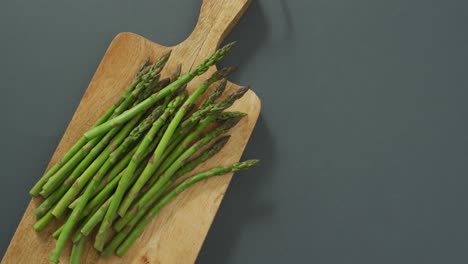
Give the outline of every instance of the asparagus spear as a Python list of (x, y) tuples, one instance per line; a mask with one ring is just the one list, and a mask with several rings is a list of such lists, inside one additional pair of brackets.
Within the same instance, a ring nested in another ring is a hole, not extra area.
[[(74, 168), (76, 172), (74, 174), (81, 174), (101, 151), (119, 130), (118, 127), (108, 132), (104, 138), (98, 137), (91, 140), (77, 152), (73, 158), (68, 162), (55, 174), (54, 174), (44, 186), (40, 194), (45, 197), (48, 197), (56, 188), (60, 186), (66, 178), (69, 172)], [(136, 94), (142, 90), (140, 89), (135, 89), (131, 94)], [(122, 104), (115, 111), (123, 112), (123, 109), (121, 109)], [(126, 99), (130, 98), (134, 98), (133, 96), (129, 95)]]
[(80, 264), (80, 261), (84, 246), (85, 240), (86, 239), (82, 238), (78, 241), (73, 243), (73, 245), (70, 258), (70, 264)]
[[(107, 173), (107, 171), (111, 165), (117, 164), (110, 172), (105, 178), (100, 186), (96, 190), (96, 191), (93, 195), (100, 190), (105, 187), (106, 181), (111, 179), (115, 177), (128, 163), (131, 157), (131, 153), (126, 155), (129, 156), (119, 161), (118, 158), (134, 141), (138, 139), (139, 135), (145, 131), (150, 124), (151, 120), (155, 118), (161, 111), (161, 107), (156, 107), (153, 111), (140, 125), (136, 127), (124, 141), (123, 143), (119, 145), (114, 141), (112, 145), (108, 148), (111, 152), (109, 158), (100, 170), (100, 173)], [(72, 177), (66, 181), (64, 185), (60, 187), (58, 191), (55, 192), (50, 196), (36, 209), (35, 214), (39, 217), (43, 214), (55, 204), (71, 186), (71, 184), (76, 181), (76, 177)], [(79, 198), (69, 205), (69, 208), (73, 209), (73, 207), (77, 204), (75, 203)], [(136, 148), (130, 152), (130, 153), (134, 152)]]
[(220, 79), (225, 77), (231, 73), (235, 68), (229, 67), (216, 72), (207, 80), (198, 87), (190, 96), (179, 110), (171, 121), (159, 144), (154, 153), (154, 157), (153, 162), (150, 162), (130, 190), (119, 209), (119, 215), (124, 215), (126, 211), (138, 194), (140, 190), (154, 173), (161, 163), (161, 158), (174, 132), (187, 111), (187, 106), (194, 104), (195, 100), (212, 84)]
[[(84, 211), (84, 212), (88, 212), (89, 210), (90, 209), (95, 207), (103, 201), (114, 191), (118, 184), (124, 172), (122, 171), (117, 177), (113, 178), (109, 183), (104, 185), (100, 192), (96, 194), (86, 207)], [(139, 175), (143, 170), (150, 157), (150, 153), (154, 150), (158, 142), (157, 140), (154, 140), (151, 144), (150, 146), (144, 154), (146, 157), (141, 163), (138, 168), (135, 172), (135, 175)], [(137, 177), (132, 177), (132, 179), (131, 183), (133, 183), (133, 179)], [(127, 163), (127, 165), (130, 161), (130, 158)], [(136, 153), (136, 148), (135, 151)]]
[[(161, 194), (178, 178), (193, 170), (195, 167), (204, 162), (219, 152), (225, 145), (229, 141), (229, 136), (224, 136), (211, 145), (208, 149), (201, 154), (189, 160), (182, 161), (186, 163), (179, 168), (172, 176), (168, 182), (158, 193), (151, 197), (151, 200), (146, 204), (151, 204), (158, 199)], [(125, 216), (117, 220), (113, 226), (116, 231), (120, 231), (131, 219), (138, 216), (138, 214), (145, 213), (149, 206), (143, 207), (133, 206), (125, 215)]]
[(184, 138), (191, 130), (194, 126), (198, 124), (199, 120), (205, 119), (204, 117), (215, 114), (223, 110), (215, 106), (211, 107), (211, 106), (206, 108), (198, 110), (189, 117), (184, 120), (180, 125), (174, 132), (173, 136), (170, 141), (170, 144), (167, 146), (165, 151), (160, 160), (165, 160), (168, 154), (170, 154), (180, 143)]
[(127, 168), (125, 169), (124, 174), (119, 182), (117, 189), (114, 194), (108, 210), (97, 234), (94, 247), (102, 250), (109, 231), (109, 227), (116, 216), (116, 212), (123, 196), (128, 187), (132, 177), (134, 177), (134, 173), (137, 167), (141, 162), (147, 149), (160, 129), (169, 117), (179, 106), (186, 98), (186, 93), (182, 93), (170, 102), (164, 112), (152, 126), (150, 130), (143, 139), (134, 155), (133, 156)]
[[(139, 200), (135, 203), (134, 207), (143, 207), (147, 205), (152, 198), (167, 181), (169, 181), (171, 176), (180, 168), (185, 164), (187, 159), (191, 157), (209, 143), (220, 135), (225, 133), (239, 122), (240, 118), (232, 119), (227, 121), (222, 125), (213, 131), (209, 133), (202, 138), (189, 148), (181, 155), (177, 159), (160, 177), (150, 188), (147, 192), (143, 194)], [(126, 199), (131, 199), (137, 197), (138, 193), (134, 194), (129, 192), (126, 196)], [(126, 211), (121, 213), (121, 217), (125, 215)]]
[[(163, 106), (158, 106), (137, 126), (129, 134), (121, 144), (123, 136), (124, 137), (128, 134), (128, 130), (123, 129), (108, 147), (108, 148), (101, 153), (99, 158), (95, 160), (91, 166), (77, 179), (78, 184), (74, 184), (68, 191), (66, 195), (62, 198), (63, 204), (59, 203), (58, 208), (65, 209), (65, 205), (69, 205), (71, 201), (91, 178), (95, 171), (100, 166), (99, 170), (96, 174), (101, 175), (106, 175), (107, 173), (117, 161), (120, 156), (135, 142), (141, 137), (155, 120), (160, 116), (163, 111)], [(130, 129), (134, 124), (129, 123), (125, 125)], [(54, 209), (54, 213), (58, 209)], [(95, 165), (94, 169), (91, 167)], [(95, 189), (98, 190), (100, 186)], [(105, 160), (103, 164), (101, 162)]]
[(156, 77), (150, 85), (148, 85), (148, 88), (143, 91), (139, 97), (140, 100), (137, 101), (140, 102), (149, 97), (150, 95), (159, 91), (170, 83), (171, 79), (170, 78), (166, 78), (159, 80), (159, 76), (157, 79)]
[[(92, 150), (89, 156), (85, 158), (81, 164), (74, 170), (68, 180), (60, 187), (58, 191), (54, 192), (40, 207), (36, 209), (36, 215), (40, 216), (46, 212), (50, 208), (55, 204), (70, 187), (71, 185), (84, 170), (92, 161), (97, 153), (103, 148), (107, 141), (105, 139), (104, 142), (98, 143), (97, 148)], [(148, 126), (150, 122), (145, 122), (146, 126), (142, 125), (135, 131), (133, 131), (133, 136), (126, 139), (118, 149), (117, 151), (112, 151), (111, 155), (112, 155), (110, 162), (114, 164), (121, 153), (123, 153), (126, 149), (135, 139), (135, 135), (138, 135), (138, 133), (142, 133)], [(160, 65), (156, 67), (154, 66), (156, 72), (160, 71), (162, 66), (167, 60), (167, 55), (163, 55), (158, 61), (155, 65)], [(64, 206), (66, 204), (62, 204), (56, 211), (58, 215), (59, 213), (65, 209)], [(132, 93), (134, 98), (139, 94), (135, 92), (140, 89), (136, 89)], [(153, 115), (157, 114), (161, 109), (155, 108)], [(119, 172), (111, 171), (110, 175), (115, 176)], [(115, 144), (110, 148), (111, 150), (118, 147)], [(140, 101), (145, 98), (141, 98), (136, 100), (136, 102)], [(145, 86), (139, 86), (143, 89)], [(131, 104), (131, 101), (126, 102)], [(105, 167), (110, 165), (108, 163)], [(104, 169), (100, 172), (103, 173)], [(151, 114), (150, 116), (147, 118), (151, 118)]]
[(173, 82), (177, 80), (180, 76), (182, 68), (182, 65), (180, 64), (178, 64), (175, 71), (173, 73), (170, 78), (170, 81)]
[[(231, 166), (214, 168), (193, 176), (185, 180), (176, 186), (151, 208), (147, 215), (139, 219), (135, 218), (127, 225), (125, 229), (118, 233), (112, 240), (102, 255), (107, 256), (111, 254), (118, 245), (119, 247), (115, 253), (119, 256), (123, 256), (136, 239), (140, 236), (146, 226), (155, 215), (171, 200), (180, 193), (194, 184), (210, 177), (218, 176), (242, 170), (248, 169), (258, 163), (258, 160), (248, 160), (243, 162), (232, 164)], [(123, 240), (122, 244), (118, 243)]]
[(222, 111), (222, 109), (218, 109), (215, 107), (211, 107), (218, 98), (223, 94), (226, 87), (227, 80), (223, 79), (213, 90), (211, 94), (202, 104), (202, 105), (198, 111), (194, 113), (180, 124), (180, 126), (174, 133), (173, 139), (172, 139), (170, 144), (166, 150), (170, 152), (173, 148), (172, 147), (182, 140), (182, 139), (198, 122), (200, 120), (208, 115), (218, 111)]
[[(117, 184), (112, 187), (112, 182), (116, 181), (118, 184), (119, 175), (112, 180), (110, 184), (105, 186), (105, 188), (98, 193), (86, 206), (82, 212), (80, 216), (78, 221), (80, 221), (86, 217), (82, 226), (79, 227), (78, 230), (81, 230), (83, 227), (96, 212), (98, 210), (102, 207), (104, 203), (108, 198), (112, 197), (111, 193), (115, 188)], [(54, 232), (53, 237), (58, 238), (63, 228), (63, 224), (61, 227)], [(144, 168), (144, 164), (140, 164), (140, 165), (136, 171), (136, 174), (141, 173)], [(155, 149), (156, 144), (152, 143), (149, 150)], [(73, 241), (77, 241), (80, 237), (75, 234), (73, 240)], [(150, 156), (149, 155), (145, 158), (145, 162), (149, 161)], [(118, 174), (121, 176), (123, 173)], [(151, 151), (148, 151), (148, 155), (149, 153)], [(77, 233), (81, 234), (79, 231)]]
[[(68, 219), (64, 226), (62, 231), (59, 236), (56, 246), (55, 250), (51, 253), (50, 260), (51, 262), (56, 263), (58, 260), (65, 244), (67, 239), (72, 231), (72, 230), (81, 217), (81, 212), (84, 208), (90, 197), (94, 191), (94, 190), (104, 176), (104, 174), (98, 175), (92, 179), (92, 180), (89, 186), (85, 190), (84, 194), (81, 197), (75, 208), (73, 210), (71, 215)], [(109, 133), (112, 133), (117, 128), (113, 128)], [(140, 113), (137, 117), (141, 115)]]
[[(104, 178), (103, 178), (98, 186), (92, 196), (94, 197), (100, 192), (108, 186), (108, 184), (111, 184), (116, 178), (120, 178), (122, 172), (127, 166), (133, 154), (135, 153), (138, 146), (136, 144), (132, 149), (132, 150), (127, 153), (119, 160), (118, 159), (114, 160), (111, 158), (112, 154), (109, 158), (114, 164), (117, 163)], [(69, 206), (69, 208), (72, 209), (75, 207), (80, 197), (77, 197)]]
[(58, 239), (59, 236), (63, 228), (63, 225), (57, 229), (52, 235), (52, 236), (54, 239)]
[[(170, 145), (161, 158), (164, 162), (158, 170), (160, 174), (171, 165), (178, 156), (190, 146), (193, 142), (206, 128), (212, 121), (216, 120), (217, 115), (209, 115), (200, 122), (194, 131), (184, 138), (177, 139), (177, 138), (172, 141)], [(249, 89), (248, 87), (240, 87), (239, 89), (233, 92), (224, 100), (219, 104), (213, 107), (216, 111), (213, 112), (220, 112), (225, 109), (229, 108), (234, 102), (242, 97)], [(240, 116), (243, 114), (237, 113), (235, 114), (224, 114), (227, 115)]]
[(227, 83), (227, 79), (224, 79), (219, 82), (219, 83), (214, 89), (212, 93), (203, 103), (200, 108), (203, 109), (209, 106), (210, 105), (214, 104), (217, 99), (221, 97), (224, 92), (226, 88)]
[(43, 230), (54, 217), (51, 210), (47, 212), (39, 219), (38, 219), (34, 225), (34, 227), (35, 231), (39, 232)]
[[(81, 233), (83, 235), (88, 236), (94, 227), (103, 219), (108, 208), (110, 204), (110, 200), (111, 200), (113, 196), (111, 193), (117, 185), (118, 181), (118, 177), (114, 179), (115, 184), (110, 184), (101, 192), (95, 197), (93, 199), (86, 207), (83, 212), (84, 214), (88, 214), (93, 208), (97, 208), (97, 210), (91, 214), (89, 218), (84, 221), (83, 225), (78, 228), (78, 233)], [(137, 174), (141, 173), (144, 168), (144, 164), (149, 160), (150, 156), (148, 154), (144, 161), (139, 166), (135, 173)], [(132, 183), (136, 177), (132, 177), (131, 182)], [(107, 200), (101, 206), (101, 204), (106, 198)], [(152, 150), (156, 146), (150, 147)], [(76, 238), (73, 239), (76, 240)]]
[[(60, 161), (56, 163), (53, 167), (46, 172), (33, 187), (30, 191), (31, 196), (38, 196), (42, 188), (49, 178), (53, 175), (66, 163), (85, 145), (88, 140), (84, 137), (81, 137), (67, 152)], [(120, 99), (111, 106), (97, 121), (93, 126), (97, 126), (108, 120), (114, 112), (115, 110), (128, 95), (133, 91), (136, 86), (141, 80), (142, 75), (145, 73), (146, 66), (148, 65), (149, 61), (147, 58), (139, 70), (134, 80), (125, 90)]]
[[(87, 203), (94, 191), (97, 186), (105, 175), (105, 173), (97, 173), (91, 180), (90, 184), (88, 185), (76, 206), (73, 210), (70, 216), (66, 222), (62, 231), (58, 239), (55, 250), (52, 253), (50, 257), (50, 261), (55, 263), (58, 259), (64, 246), (66, 241), (73, 229), (76, 224), (80, 219), (82, 211), (84, 210)], [(72, 200), (65, 196), (61, 201), (67, 201), (67, 199), (71, 202)], [(59, 207), (58, 206), (53, 211), (54, 215), (56, 215), (55, 212)], [(137, 120), (141, 114), (140, 114), (133, 119)], [(122, 133), (126, 138), (127, 133)], [(91, 178), (94, 172), (89, 174)], [(131, 130), (133, 125), (129, 126)], [(132, 124), (132, 121), (128, 123), (128, 124)], [(83, 181), (87, 181), (85, 177)], [(115, 128), (110, 131), (112, 131), (117, 128)], [(78, 184), (79, 187), (79, 181)], [(78, 194), (78, 192), (75, 193)]]
[[(68, 173), (87, 155), (89, 151), (93, 152), (94, 146), (100, 144), (102, 148), (97, 150), (96, 153), (101, 151), (104, 146), (100, 141), (99, 136), (89, 142), (64, 166), (53, 176), (49, 180), (44, 186), (40, 194), (46, 197), (65, 180)], [(159, 58), (157, 62), (149, 69), (148, 73), (144, 74), (141, 81), (127, 97), (123, 101), (114, 112), (113, 116), (116, 116), (122, 113), (137, 99), (139, 94), (156, 78), (158, 78), (160, 72), (169, 58), (170, 53), (166, 53)], [(94, 158), (94, 157), (86, 159), (88, 160), (80, 169), (85, 169)], [(108, 132), (106, 136), (113, 137), (112, 133), (116, 134), (118, 130), (115, 129)], [(90, 152), (89, 156), (93, 156)]]
[(113, 127), (118, 125), (129, 120), (134, 116), (143, 111), (147, 109), (152, 105), (173, 92), (179, 87), (187, 83), (195, 77), (200, 75), (207, 71), (209, 67), (210, 67), (223, 58), (232, 47), (235, 43), (233, 42), (229, 44), (218, 50), (210, 57), (202, 63), (196, 68), (192, 71), (184, 75), (161, 90), (139, 104), (132, 108), (126, 111), (120, 115), (107, 121), (100, 125), (93, 128), (85, 133), (85, 137), (89, 139), (97, 136), (104, 133), (109, 130)]
[(88, 236), (89, 234), (99, 222), (103, 219), (112, 199), (112, 196), (107, 199), (107, 200), (92, 216), (88, 221), (86, 221), (82, 228), (79, 229), (79, 232), (85, 236)]
[[(89, 214), (85, 215), (82, 213), (79, 218), (78, 222), (80, 222), (79, 226), (77, 227), (75, 232), (71, 238), (72, 242), (76, 242), (80, 240), (83, 236), (84, 237), (82, 233), (78, 231), (85, 225), (85, 224), (88, 220), (92, 218), (92, 217), (100, 208), (100, 206), (104, 205), (104, 203), (99, 205), (99, 207), (92, 210)], [(63, 227), (65, 225), (64, 223)]]
[[(105, 150), (101, 152), (97, 158), (91, 163), (83, 173), (83, 174), (78, 177), (70, 188), (60, 200), (56, 206), (53, 210), (53, 216), (60, 217), (67, 208), (70, 203), (74, 200), (79, 193), (106, 161), (114, 147), (115, 146), (121, 144), (140, 119), (141, 115), (139, 115), (129, 122), (118, 132), (119, 128), (114, 128), (110, 134), (117, 134), (111, 143), (107, 146)], [(104, 177), (104, 174), (96, 174), (96, 177)], [(106, 167), (110, 169), (110, 165)]]

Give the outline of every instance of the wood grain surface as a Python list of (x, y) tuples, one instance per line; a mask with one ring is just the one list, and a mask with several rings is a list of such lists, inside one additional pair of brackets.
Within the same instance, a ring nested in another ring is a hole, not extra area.
[[(136, 71), (146, 57), (156, 58), (168, 49), (172, 49), (172, 55), (163, 73), (166, 77), (181, 62), (183, 73), (188, 71), (210, 55), (217, 47), (248, 6), (250, 0), (204, 0), (198, 22), (192, 34), (182, 43), (173, 47), (164, 47), (133, 33), (119, 33), (110, 45), (99, 66), (49, 164), (54, 164), (120, 95), (132, 79)], [(144, 264), (153, 263), (194, 263), (223, 197), (232, 175), (226, 175), (201, 182), (178, 196), (161, 211), (123, 258), (114, 256), (106, 260), (99, 258), (90, 241), (86, 244), (81, 263), (140, 263)], [(34, 198), (27, 208), (2, 261), (3, 264), (35, 264), (48, 263), (49, 254), (55, 246), (55, 240), (50, 236), (61, 223), (57, 220), (41, 233), (37, 233), (32, 229), (35, 222), (34, 210), (41, 201)], [(213, 158), (195, 170), (199, 171), (221, 165), (226, 165), (239, 160), (250, 136), (260, 112), (260, 101), (253, 92), (249, 91), (242, 99), (235, 103), (231, 109), (247, 112), (249, 116), (244, 119), (231, 132), (232, 137), (224, 149)], [(194, 79), (189, 85), (189, 91), (194, 89), (216, 69), (212, 68), (202, 77)], [(62, 254), (61, 263), (68, 263), (70, 244)], [(229, 82), (227, 92), (235, 90), (239, 86)]]

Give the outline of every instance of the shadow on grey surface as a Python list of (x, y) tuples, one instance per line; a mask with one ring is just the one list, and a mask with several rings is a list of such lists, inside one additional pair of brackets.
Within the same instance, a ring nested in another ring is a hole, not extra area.
[(239, 237), (248, 225), (256, 225), (272, 215), (275, 209), (273, 204), (259, 200), (259, 194), (263, 186), (269, 181), (269, 177), (277, 161), (276, 150), (271, 133), (264, 119), (261, 115), (241, 161), (252, 158), (257, 158), (261, 159), (260, 165), (250, 170), (244, 172), (240, 172), (234, 176), (223, 201), (198, 258), (196, 263), (227, 263), (236, 247)]
[(236, 79), (236, 75), (242, 71), (242, 66), (248, 64), (250, 59), (260, 49), (267, 39), (270, 32), (269, 26), (267, 23), (265, 15), (261, 8), (259, 2), (254, 0), (250, 5), (246, 12), (224, 41), (224, 44), (228, 43), (232, 41), (237, 41), (236, 45), (224, 59), (219, 64), (219, 69), (221, 66), (236, 65), (240, 67), (237, 72), (233, 73), (230, 77), (234, 80)]
[[(275, 210), (275, 205), (260, 198), (262, 191), (271, 179), (270, 176), (279, 162), (276, 148), (272, 133), (265, 118), (261, 114), (243, 156), (242, 160), (258, 157), (261, 161), (257, 168), (239, 174), (233, 178), (209, 233), (198, 257), (197, 263), (229, 263), (243, 232), (272, 216)], [(251, 5), (229, 36), (226, 38), (225, 42), (238, 41), (237, 45), (226, 58), (222, 61), (220, 66), (231, 65), (239, 65), (239, 70), (232, 77), (232, 81), (236, 82), (238, 75), (242, 75), (243, 68), (259, 50), (263, 48), (272, 34), (269, 24), (259, 1), (252, 1)], [(279, 41), (291, 41), (294, 36), (292, 20), (286, 1), (279, 0), (283, 15), (284, 27), (286, 31)], [(267, 107), (264, 101), (262, 106)]]
[(283, 14), (284, 21), (285, 27), (285, 34), (283, 34), (283, 39), (286, 40), (293, 40), (294, 32), (294, 28), (292, 15), (289, 7), (286, 0), (280, 0), (280, 4)]

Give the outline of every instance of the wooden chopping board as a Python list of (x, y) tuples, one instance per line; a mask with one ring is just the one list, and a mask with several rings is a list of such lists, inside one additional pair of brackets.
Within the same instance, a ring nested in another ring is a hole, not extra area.
[[(172, 49), (172, 54), (162, 75), (169, 76), (179, 63), (182, 63), (182, 71), (186, 72), (197, 65), (212, 53), (248, 7), (250, 0), (204, 0), (198, 22), (192, 34), (183, 42), (173, 47), (166, 47), (152, 42), (138, 35), (131, 33), (120, 33), (114, 38), (100, 64), (48, 166), (57, 162), (62, 156), (77, 140), (80, 136), (90, 128), (102, 113), (118, 98), (129, 83), (145, 58), (156, 58), (168, 49)], [(99, 257), (91, 242), (87, 241), (82, 258), (82, 263), (140, 263), (144, 264), (153, 263), (171, 264), (178, 263), (194, 263), (231, 179), (232, 175), (228, 175), (210, 179), (198, 184), (181, 194), (163, 209), (146, 229), (143, 234), (122, 259), (114, 256), (106, 260)], [(55, 240), (50, 236), (61, 223), (57, 220), (42, 232), (36, 233), (33, 228), (35, 221), (34, 210), (41, 201), (35, 198), (29, 204), (3, 259), (1, 264), (33, 264), (48, 263), (48, 256), (55, 246)], [(241, 121), (231, 132), (232, 137), (224, 149), (205, 164), (198, 167), (197, 172), (220, 165), (226, 165), (239, 160), (250, 136), (259, 114), (261, 105), (259, 98), (250, 90), (242, 99), (235, 103), (231, 109), (247, 112), (248, 116)], [(202, 76), (193, 80), (188, 86), (191, 92), (216, 69), (212, 68)], [(68, 244), (59, 262), (67, 264), (71, 248)], [(240, 86), (229, 82), (226, 93), (233, 91)]]

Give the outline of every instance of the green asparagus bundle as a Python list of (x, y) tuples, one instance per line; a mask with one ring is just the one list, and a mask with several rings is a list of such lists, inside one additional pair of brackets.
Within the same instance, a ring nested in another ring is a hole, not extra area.
[[(201, 64), (185, 74), (181, 74), (181, 65), (168, 77), (160, 75), (170, 56), (170, 50), (152, 63), (148, 59), (142, 64), (131, 83), (124, 91), (120, 99), (109, 108), (90, 130), (83, 135), (57, 163), (52, 166), (34, 186), (30, 192), (32, 196), (41, 196), (45, 198), (35, 211), (37, 221), (34, 227), (37, 232), (43, 230), (55, 219), (61, 219), (65, 222), (52, 235), (57, 239), (55, 248), (50, 255), (50, 261), (57, 264), (66, 244), (72, 242), (70, 263), (79, 263), (86, 242), (96, 229), (94, 247), (106, 257), (114, 253), (120, 256), (126, 252), (134, 241), (142, 232), (152, 217), (176, 195), (192, 185), (207, 178), (246, 169), (256, 164), (256, 160), (211, 169), (195, 175), (191, 172), (198, 166), (220, 152), (231, 137), (226, 133), (247, 114), (240, 112), (226, 112), (228, 108), (246, 93), (249, 88), (243, 87), (221, 99), (227, 84), (226, 78), (235, 68), (229, 67), (216, 71), (189, 95), (185, 86), (194, 78), (204, 73), (227, 54), (234, 44), (230, 43), (217, 51)], [(207, 90), (211, 91), (205, 100), (198, 104), (198, 100)], [(178, 178), (186, 178), (179, 183)]]

